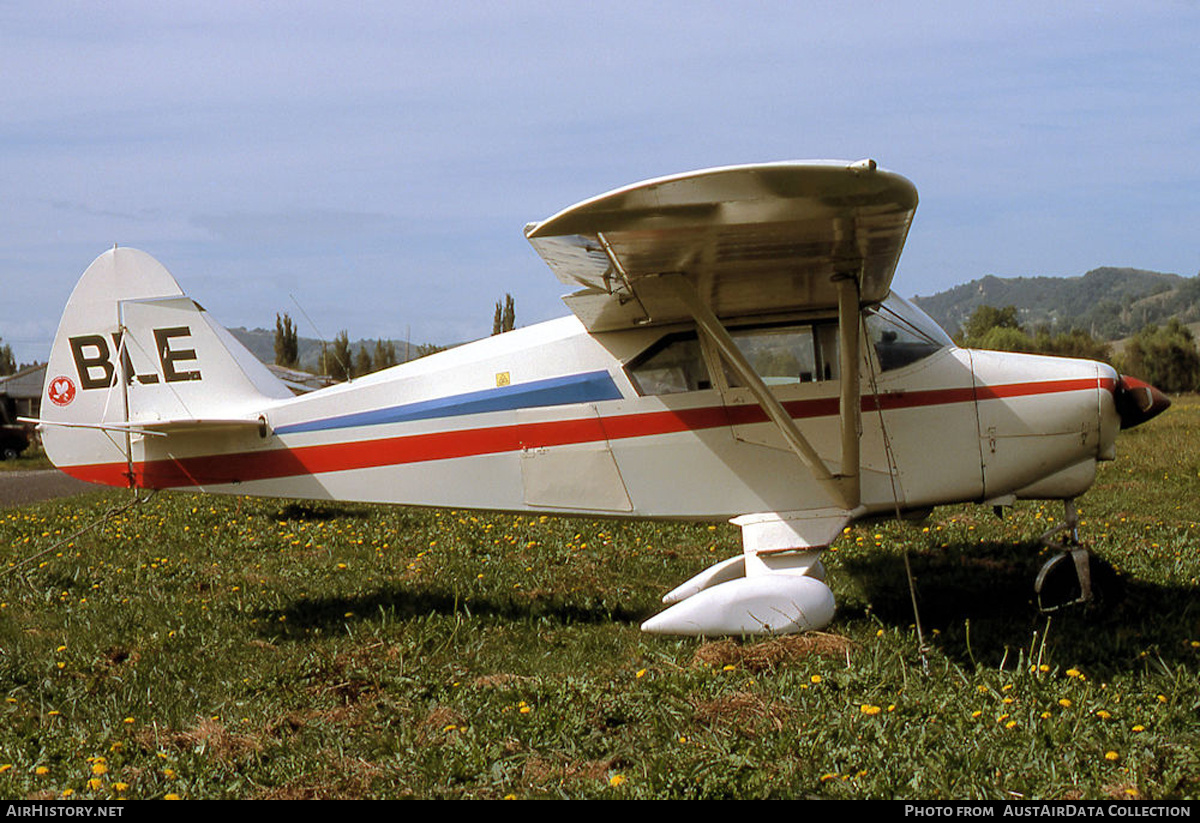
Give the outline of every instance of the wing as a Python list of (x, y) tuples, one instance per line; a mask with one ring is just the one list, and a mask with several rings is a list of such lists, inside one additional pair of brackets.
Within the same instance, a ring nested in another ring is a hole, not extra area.
[(525, 229), (526, 237), (563, 283), (583, 288), (563, 299), (591, 332), (682, 321), (692, 316), (671, 290), (658, 282), (658, 275), (684, 273), (720, 319), (792, 310), (837, 307), (836, 277), (851, 275), (858, 280), (861, 303), (876, 302), (886, 297), (918, 201), (914, 185), (902, 176), (877, 169), (875, 161), (760, 164), (709, 169), (641, 182), (582, 202)]

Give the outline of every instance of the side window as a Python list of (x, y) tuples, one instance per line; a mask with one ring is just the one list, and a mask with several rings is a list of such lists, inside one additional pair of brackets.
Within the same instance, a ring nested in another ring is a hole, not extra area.
[(669, 334), (658, 341), (629, 364), (628, 372), (639, 393), (643, 395), (659, 395), (711, 389), (711, 383), (697, 335), (693, 332)]
[[(837, 327), (833, 324), (820, 324), (733, 330), (731, 336), (749, 363), (762, 378), (766, 385), (786, 385), (838, 379)], [(743, 382), (726, 367), (726, 376), (730, 386), (739, 386)]]

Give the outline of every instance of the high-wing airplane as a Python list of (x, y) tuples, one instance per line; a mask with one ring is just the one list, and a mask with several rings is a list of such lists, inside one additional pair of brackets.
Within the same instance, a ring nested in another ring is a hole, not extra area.
[(890, 291), (892, 279), (918, 200), (909, 180), (862, 161), (745, 165), (704, 170), (637, 183), (579, 203), (525, 229), (526, 238), (571, 292), (565, 299), (574, 316), (508, 332), (301, 396), (294, 395), (180, 288), (164, 267), (142, 251), (115, 247), (88, 266), (68, 302), (52, 349), (40, 423), (47, 454), (62, 471), (84, 480), (125, 487), (611, 517), (733, 522), (741, 527), (744, 552), (700, 573), (664, 597), (670, 607), (642, 624), (650, 632), (699, 635), (783, 633), (824, 627), (835, 611), (818, 557), (856, 519), (923, 512), (937, 505), (973, 501), (998, 506), (1027, 498), (1064, 500), (1073, 531), (1073, 499), (1092, 485), (1098, 461), (1114, 459), (1116, 432), (1154, 416), (1168, 404), (1157, 390), (1093, 361), (960, 349), (929, 317)]

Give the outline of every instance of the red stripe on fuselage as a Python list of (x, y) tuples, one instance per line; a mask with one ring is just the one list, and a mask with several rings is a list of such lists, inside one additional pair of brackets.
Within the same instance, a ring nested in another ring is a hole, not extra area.
[[(766, 414), (757, 404), (729, 407), (719, 406), (458, 430), (360, 441), (140, 462), (134, 464), (135, 486), (146, 488), (172, 488), (235, 483), (502, 453), (525, 449), (634, 438), (767, 422)], [(959, 388), (890, 392), (862, 397), (862, 411), (890, 410), (1106, 388), (1115, 381), (1093, 378)], [(116, 486), (130, 485), (126, 462), (61, 467), (65, 473), (85, 481)], [(836, 416), (840, 411), (837, 397), (785, 402), (784, 407), (794, 419)]]

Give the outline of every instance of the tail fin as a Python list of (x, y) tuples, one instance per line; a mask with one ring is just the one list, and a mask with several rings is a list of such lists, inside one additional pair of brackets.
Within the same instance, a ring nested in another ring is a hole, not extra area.
[(140, 486), (135, 468), (147, 438), (202, 426), (255, 425), (264, 406), (292, 395), (256, 358), (182, 291), (168, 271), (150, 255), (132, 248), (115, 248), (101, 255), (86, 269), (68, 301), (52, 347), (42, 405), (43, 442), (50, 460), (66, 472), (90, 480), (118, 485)]

